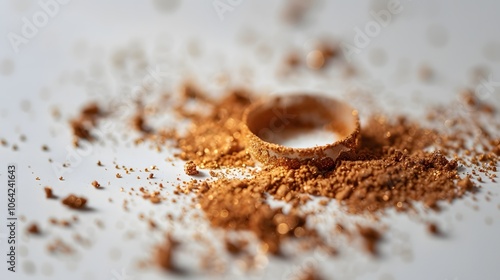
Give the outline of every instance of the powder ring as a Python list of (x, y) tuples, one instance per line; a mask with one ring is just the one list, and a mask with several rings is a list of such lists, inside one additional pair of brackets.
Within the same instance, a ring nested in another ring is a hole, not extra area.
[[(255, 102), (246, 109), (243, 115), (243, 130), (247, 143), (247, 150), (254, 160), (266, 165), (273, 165), (292, 162), (299, 163), (312, 160), (319, 162), (328, 162), (331, 166), (342, 153), (353, 152), (358, 147), (360, 132), (360, 124), (357, 110), (345, 103), (335, 99), (318, 95), (298, 94), (290, 94), (288, 95), (276, 96)], [(338, 140), (325, 145), (302, 148), (296, 148), (282, 145), (269, 141), (270, 136), (279, 134), (285, 130), (294, 127), (320, 128), (338, 135)]]

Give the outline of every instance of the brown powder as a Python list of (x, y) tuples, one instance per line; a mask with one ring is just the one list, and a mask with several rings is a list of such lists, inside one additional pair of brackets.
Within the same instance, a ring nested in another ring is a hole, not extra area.
[(432, 222), (427, 224), (427, 228), (428, 232), (434, 235), (440, 235), (441, 233), (441, 232), (437, 224)]
[[(324, 279), (324, 278), (320, 276), (315, 267), (309, 267), (304, 271), (295, 279), (302, 280), (320, 280)], [(331, 278), (331, 275), (330, 276)]]
[(54, 196), (53, 191), (51, 187), (47, 186), (48, 187), (44, 187), (44, 189), (45, 195), (47, 199), (54, 198)]
[(265, 200), (264, 192), (259, 193), (252, 190), (252, 182), (249, 180), (233, 180), (224, 178), (211, 183), (203, 182), (197, 187), (194, 182), (190, 182), (191, 186), (197, 188), (199, 204), (204, 211), (207, 218), (213, 226), (224, 228), (228, 230), (248, 230), (254, 233), (262, 242), (262, 249), (266, 252), (279, 255), (281, 243), (288, 238), (293, 237), (316, 237), (315, 231), (308, 228), (305, 223), (306, 221), (305, 217), (294, 211), (285, 214), (281, 208), (273, 209)]
[(98, 183), (95, 179), (91, 184), (94, 188), (99, 189), (101, 187), (100, 183)]
[(248, 244), (248, 241), (244, 240), (239, 240), (233, 241), (227, 238), (226, 238), (224, 242), (225, 243), (225, 247), (228, 252), (233, 255), (238, 255), (245, 251), (246, 248)]
[(50, 253), (59, 254), (64, 254), (68, 255), (69, 254), (73, 254), (75, 251), (72, 247), (62, 240), (61, 239), (57, 239), (52, 242), (51, 242), (47, 245), (47, 249)]
[(151, 128), (147, 125), (144, 117), (144, 113), (141, 111), (140, 111), (133, 117), (132, 121), (132, 125), (135, 130), (145, 133), (149, 133), (151, 132)]
[[(184, 136), (177, 138), (177, 146), (181, 149), (181, 153), (176, 156), (187, 161), (192, 161), (198, 166), (203, 169), (208, 168), (218, 168), (222, 166), (237, 167), (252, 166), (253, 162), (245, 151), (244, 140), (241, 131), (241, 120), (243, 111), (250, 103), (250, 98), (245, 91), (233, 91), (228, 96), (219, 101), (208, 101), (207, 98), (200, 98), (201, 105), (216, 108), (207, 116), (192, 113), (184, 116), (192, 120), (192, 126)], [(197, 92), (196, 97), (204, 93)]]
[[(213, 226), (233, 230), (250, 230), (262, 241), (269, 253), (279, 253), (282, 240), (291, 237), (315, 236), (315, 231), (304, 226), (307, 216), (295, 210), (286, 215), (281, 208), (272, 209), (264, 198), (267, 193), (277, 199), (286, 201), (297, 207), (308, 200), (307, 194), (335, 199), (350, 213), (376, 213), (388, 208), (394, 208), (399, 211), (406, 211), (418, 204), (437, 210), (441, 201), (450, 202), (476, 189), (469, 177), (460, 178), (457, 169), (460, 158), (451, 160), (446, 157), (450, 152), (448, 144), (453, 143), (449, 135), (424, 127), (403, 117), (394, 118), (378, 115), (368, 119), (362, 128), (361, 145), (357, 151), (343, 154), (337, 163), (284, 161), (278, 166), (265, 166), (252, 172), (251, 178), (229, 178), (224, 176), (215, 180), (196, 181), (185, 184), (181, 190), (185, 192), (195, 191), (202, 209)], [(248, 98), (243, 97), (237, 92), (232, 92), (215, 106), (209, 117), (197, 122), (197, 116), (189, 115), (194, 120), (188, 134), (177, 139), (178, 145), (184, 152), (178, 156), (182, 159), (197, 162), (207, 168), (217, 168), (222, 166), (240, 167), (244, 158), (245, 166), (253, 166), (252, 160), (244, 155), (245, 144), (241, 137), (241, 111), (248, 103)], [(381, 240), (381, 233), (370, 227), (359, 227), (358, 231), (365, 241), (366, 250), (375, 254), (377, 242)], [(425, 149), (436, 146), (444, 150), (430, 152)], [(228, 142), (234, 145), (234, 150), (223, 146)], [(226, 108), (239, 108), (238, 113)]]
[(30, 234), (37, 235), (41, 233), (41, 232), (37, 224), (36, 223), (32, 223), (32, 224), (28, 226), (26, 231)]
[(99, 117), (103, 116), (103, 110), (99, 107), (97, 103), (91, 103), (86, 106), (80, 111), (80, 115), (70, 121), (70, 124), (73, 132), (74, 138), (74, 143), (77, 147), (79, 140), (84, 140), (91, 141), (95, 139), (93, 135), (92, 136), (91, 131), (96, 125)]
[(87, 199), (85, 198), (76, 196), (72, 194), (70, 194), (70, 195), (63, 199), (62, 202), (65, 205), (71, 208), (76, 209), (81, 209), (85, 208), (87, 201)]
[(381, 240), (382, 236), (380, 232), (373, 228), (368, 226), (365, 226), (357, 225), (358, 231), (361, 236), (363, 239), (364, 244), (366, 251), (373, 255), (377, 255), (377, 245), (380, 240)]
[(197, 169), (196, 165), (193, 161), (189, 161), (185, 163), (184, 170), (187, 175), (197, 175), (199, 173)]
[[(494, 110), (487, 109), (474, 111), (474, 115), (468, 117), (447, 115), (445, 110), (435, 109), (425, 124), (424, 120), (415, 122), (403, 117), (376, 115), (366, 118), (362, 126), (359, 150), (343, 154), (337, 161), (328, 162), (311, 160), (304, 162), (284, 160), (276, 166), (265, 166), (244, 170), (250, 176), (242, 177), (243, 172), (233, 171), (256, 165), (246, 150), (246, 142), (242, 134), (242, 112), (251, 102), (252, 96), (248, 91), (234, 90), (218, 100), (209, 99), (199, 88), (186, 84), (181, 91), (181, 102), (174, 107), (180, 118), (192, 122), (184, 135), (173, 131), (151, 129), (151, 134), (140, 140), (165, 145), (165, 140), (173, 140), (180, 151), (176, 156), (186, 161), (185, 172), (189, 175), (197, 174), (197, 167), (208, 169), (231, 168), (219, 172), (209, 171), (211, 178), (183, 182), (174, 193), (196, 193), (196, 207), (201, 209), (212, 226), (231, 232), (246, 231), (252, 232), (260, 241), (262, 251), (273, 254), (282, 254), (282, 244), (290, 239), (307, 240), (310, 248), (324, 245), (316, 230), (307, 223), (309, 217), (314, 216), (315, 212), (303, 212), (300, 207), (310, 200), (310, 196), (319, 196), (323, 198), (321, 205), (326, 206), (329, 201), (337, 201), (348, 213), (355, 214), (369, 213), (375, 216), (390, 208), (404, 212), (422, 205), (428, 208), (438, 210), (440, 204), (454, 201), (480, 188), (475, 182), (480, 174), (487, 174), (493, 181), (500, 151), (500, 139), (483, 127), (477, 120), (477, 114), (494, 114)], [(349, 231), (338, 223), (337, 232), (362, 238), (367, 252), (377, 255), (377, 245), (382, 238), (382, 233), (370, 226), (357, 226), (357, 231)], [(166, 269), (172, 269), (172, 241), (168, 239), (154, 250), (156, 263)], [(234, 242), (225, 240), (226, 249), (234, 255), (244, 249)], [(143, 197), (154, 203), (160, 202), (159, 193), (141, 191)], [(269, 197), (287, 202), (291, 208), (271, 207)], [(474, 138), (471, 132), (480, 130), (481, 136), (474, 143), (475, 149), (465, 145), (466, 140)], [(459, 164), (473, 168), (473, 175), (461, 176), (458, 171)], [(209, 112), (188, 111), (187, 102), (194, 102)], [(476, 108), (486, 108), (473, 96), (468, 96), (467, 104)], [(449, 131), (435, 128), (444, 123), (453, 130)], [(141, 126), (146, 122), (145, 115), (141, 114), (141, 120), (135, 124)], [(322, 50), (322, 55), (334, 56), (334, 51)], [(118, 172), (115, 177), (122, 178)]]
[(176, 269), (174, 263), (174, 253), (175, 249), (178, 245), (177, 241), (172, 238), (171, 235), (167, 235), (163, 243), (159, 245), (154, 249), (154, 253), (153, 255), (154, 261), (160, 268), (171, 271)]

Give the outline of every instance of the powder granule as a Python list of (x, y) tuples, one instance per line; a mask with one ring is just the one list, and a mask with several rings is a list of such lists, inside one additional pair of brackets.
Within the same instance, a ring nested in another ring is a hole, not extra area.
[(71, 120), (70, 123), (73, 132), (74, 138), (74, 143), (77, 147), (80, 140), (86, 140), (91, 141), (95, 140), (94, 136), (91, 134), (91, 130), (96, 126), (98, 119), (104, 115), (102, 110), (97, 103), (90, 103), (84, 107), (81, 111), (79, 116)]
[(81, 209), (85, 208), (87, 201), (87, 199), (85, 198), (76, 196), (72, 194), (71, 194), (61, 201), (63, 202), (62, 203), (67, 206), (74, 209)]
[(196, 165), (193, 161), (189, 161), (185, 163), (184, 170), (186, 174), (191, 176), (199, 174), (199, 170), (198, 172)]
[(54, 198), (54, 196), (53, 191), (51, 187), (47, 186), (48, 187), (44, 187), (44, 190), (46, 198), (49, 199)]
[(379, 241), (381, 240), (382, 236), (380, 232), (373, 228), (368, 226), (365, 226), (357, 225), (358, 233), (362, 236), (364, 244), (366, 251), (373, 255), (377, 255), (377, 247), (376, 247)]
[[(245, 91), (234, 91), (219, 101), (209, 101), (205, 98), (199, 98), (202, 105), (217, 108), (217, 110), (213, 110), (208, 116), (192, 113), (188, 118), (192, 120), (192, 125), (185, 135), (178, 137), (176, 142), (181, 151), (177, 156), (183, 160), (192, 161), (198, 166), (203, 169), (208, 168), (212, 169), (224, 166), (233, 167), (238, 167), (253, 166), (254, 163), (246, 152), (244, 144), (244, 138), (241, 132), (241, 120), (243, 111), (250, 103), (250, 96)], [(202, 96), (201, 92), (195, 96)]]
[(37, 224), (35, 223), (33, 223), (27, 227), (26, 231), (30, 234), (36, 235), (41, 233), (41, 232)]
[(167, 235), (163, 243), (157, 246), (154, 250), (154, 256), (153, 254), (154, 261), (159, 267), (166, 270), (171, 270), (169, 271), (175, 270), (174, 259), (174, 251), (178, 244), (171, 236), (172, 235)]

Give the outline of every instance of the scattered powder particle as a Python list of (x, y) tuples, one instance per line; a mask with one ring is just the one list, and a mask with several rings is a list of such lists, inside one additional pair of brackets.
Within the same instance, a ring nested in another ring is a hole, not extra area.
[(63, 199), (62, 202), (65, 205), (71, 208), (76, 209), (81, 209), (85, 208), (86, 202), (87, 204), (87, 199), (70, 194), (70, 195)]
[(470, 177), (468, 176), (460, 180), (456, 185), (465, 190), (473, 190), (471, 189), (475, 186), (474, 185), (470, 179)]
[(154, 250), (154, 262), (161, 268), (167, 270), (171, 270), (169, 271), (175, 270), (174, 261), (174, 251), (178, 244), (175, 240), (172, 239), (171, 235), (167, 235), (163, 243), (156, 246)]
[(99, 160), (97, 163), (98, 166), (103, 166), (102, 162)]
[(440, 235), (441, 232), (437, 224), (435, 223), (428, 223), (427, 226), (427, 230), (430, 234), (435, 235)]
[(49, 199), (54, 198), (53, 191), (51, 187), (48, 186), (44, 188), (46, 198)]
[(57, 239), (47, 245), (47, 250), (51, 253), (67, 254), (71, 254), (75, 252), (73, 248), (69, 245), (60, 239)]
[(116, 178), (122, 178), (122, 175), (120, 173), (116, 173), (115, 177), (116, 175)]
[(292, 52), (286, 57), (285, 62), (286, 66), (290, 68), (294, 68), (300, 65), (300, 61), (301, 62), (299, 54)]
[(189, 161), (185, 163), (184, 170), (186, 174), (191, 176), (193, 175), (197, 175), (199, 172), (196, 165), (193, 161)]
[(74, 142), (75, 146), (78, 146), (80, 140), (84, 140), (91, 141), (95, 140), (95, 137), (90, 133), (91, 129), (95, 127), (97, 124), (98, 119), (104, 115), (100, 107), (95, 103), (91, 103), (82, 109), (79, 116), (71, 120), (70, 123), (73, 132), (74, 138)]
[(47, 145), (43, 145), (42, 147), (42, 151), (46, 151), (45, 152), (49, 151), (49, 147)]
[(95, 179), (91, 184), (94, 188), (99, 189), (101, 187), (100, 183), (98, 183)]
[(41, 233), (41, 232), (37, 224), (35, 223), (33, 223), (27, 227), (27, 231), (29, 234), (33, 234), (36, 235)]
[(161, 202), (160, 198), (156, 196), (152, 196), (151, 198), (150, 196), (150, 200), (153, 204), (157, 204)]
[(64, 227), (69, 227), (71, 226), (71, 222), (67, 220), (61, 220), (60, 219), (59, 224)]
[(59, 178), (60, 181), (63, 181), (64, 179), (61, 175)]
[(149, 133), (151, 132), (151, 128), (148, 127), (145, 121), (144, 116), (142, 112), (137, 113), (132, 120), (132, 125), (135, 130), (145, 133)]
[(325, 62), (325, 59), (322, 52), (318, 50), (314, 50), (307, 54), (306, 61), (308, 67), (312, 69), (320, 69), (324, 66)]
[(296, 279), (301, 280), (321, 280), (325, 278), (321, 277), (317, 270), (317, 268), (313, 267), (312, 268), (309, 264), (307, 267), (307, 268), (300, 272), (300, 273)]
[(306, 16), (311, 10), (315, 3), (315, 0), (292, 0), (290, 1), (286, 1), (283, 8), (282, 12), (282, 16), (284, 21), (289, 24), (293, 24), (294, 25), (299, 24), (305, 20)]
[(233, 241), (226, 238), (225, 240), (225, 244), (226, 250), (230, 253), (234, 255), (237, 255), (243, 252), (246, 248), (248, 244), (249, 243), (245, 240), (241, 240)]
[(380, 240), (381, 240), (382, 236), (380, 232), (373, 228), (368, 226), (364, 226), (358, 225), (357, 227), (359, 233), (364, 240), (364, 244), (366, 251), (372, 254), (373, 255), (377, 255), (377, 245)]
[(156, 229), (157, 227), (156, 223), (151, 219), (148, 220), (148, 225), (150, 229)]

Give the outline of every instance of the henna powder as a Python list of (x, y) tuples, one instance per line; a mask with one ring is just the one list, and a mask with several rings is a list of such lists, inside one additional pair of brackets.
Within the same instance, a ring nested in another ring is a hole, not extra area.
[[(175, 156), (185, 162), (184, 172), (191, 176), (199, 174), (199, 169), (208, 169), (209, 179), (201, 177), (179, 183), (174, 194), (195, 195), (193, 208), (200, 208), (211, 226), (229, 232), (249, 231), (259, 240), (259, 253), (281, 255), (284, 242), (294, 239), (305, 242), (308, 248), (320, 247), (335, 253), (335, 248), (330, 248), (313, 226), (307, 220), (316, 213), (303, 211), (301, 207), (316, 197), (323, 199), (319, 206), (326, 207), (330, 201), (335, 201), (348, 213), (353, 215), (368, 214), (376, 216), (391, 208), (400, 212), (417, 211), (421, 207), (438, 211), (440, 206), (478, 191), (484, 175), (494, 181), (500, 150), (500, 138), (492, 131), (488, 131), (478, 120), (484, 116), (490, 117), (496, 112), (465, 92), (465, 98), (471, 114), (464, 116), (442, 108), (431, 109), (427, 118), (416, 121), (404, 116), (390, 116), (381, 114), (364, 116), (361, 127), (359, 148), (342, 154), (337, 161), (324, 162), (312, 159), (307, 161), (283, 160), (271, 165), (258, 166), (249, 154), (242, 131), (242, 112), (259, 97), (250, 91), (238, 89), (232, 90), (218, 99), (212, 99), (201, 90), (191, 84), (181, 86), (179, 102), (172, 107), (180, 119), (190, 121), (190, 127), (183, 133), (147, 125), (147, 134), (144, 128), (148, 117), (143, 108), (138, 108), (131, 126), (143, 134), (136, 144), (151, 141), (160, 150), (170, 140), (178, 151)], [(91, 140), (91, 131), (104, 111), (112, 110), (92, 104), (84, 108), (79, 118), (79, 127), (72, 122), (75, 139)], [(362, 240), (367, 252), (376, 257), (378, 244), (383, 238), (383, 231), (371, 226), (357, 225), (355, 229)], [(156, 248), (154, 255), (157, 265), (168, 270), (173, 270), (173, 244), (170, 237)], [(248, 254), (245, 249), (249, 241), (235, 242), (226, 241), (226, 250), (232, 255)], [(150, 192), (141, 187), (141, 196), (155, 204), (161, 203), (164, 199), (161, 195), (162, 184), (159, 191)], [(87, 200), (72, 195), (62, 202), (72, 208), (83, 208)], [(193, 101), (209, 112), (188, 111), (187, 104)], [(288, 207), (271, 206), (270, 199), (285, 202)], [(473, 170), (468, 174), (459, 173), (459, 166), (465, 166)], [(427, 229), (432, 234), (438, 234), (438, 227), (432, 224)], [(116, 165), (117, 169), (124, 169), (128, 175), (134, 170)], [(474, 137), (470, 131), (479, 131), (481, 137)], [(445, 122), (446, 130), (437, 125)], [(342, 232), (348, 234), (347, 230), (342, 225)], [(116, 173), (116, 178), (122, 178), (121, 173)], [(122, 206), (127, 210), (127, 200)], [(149, 179), (154, 177), (151, 172)]]

